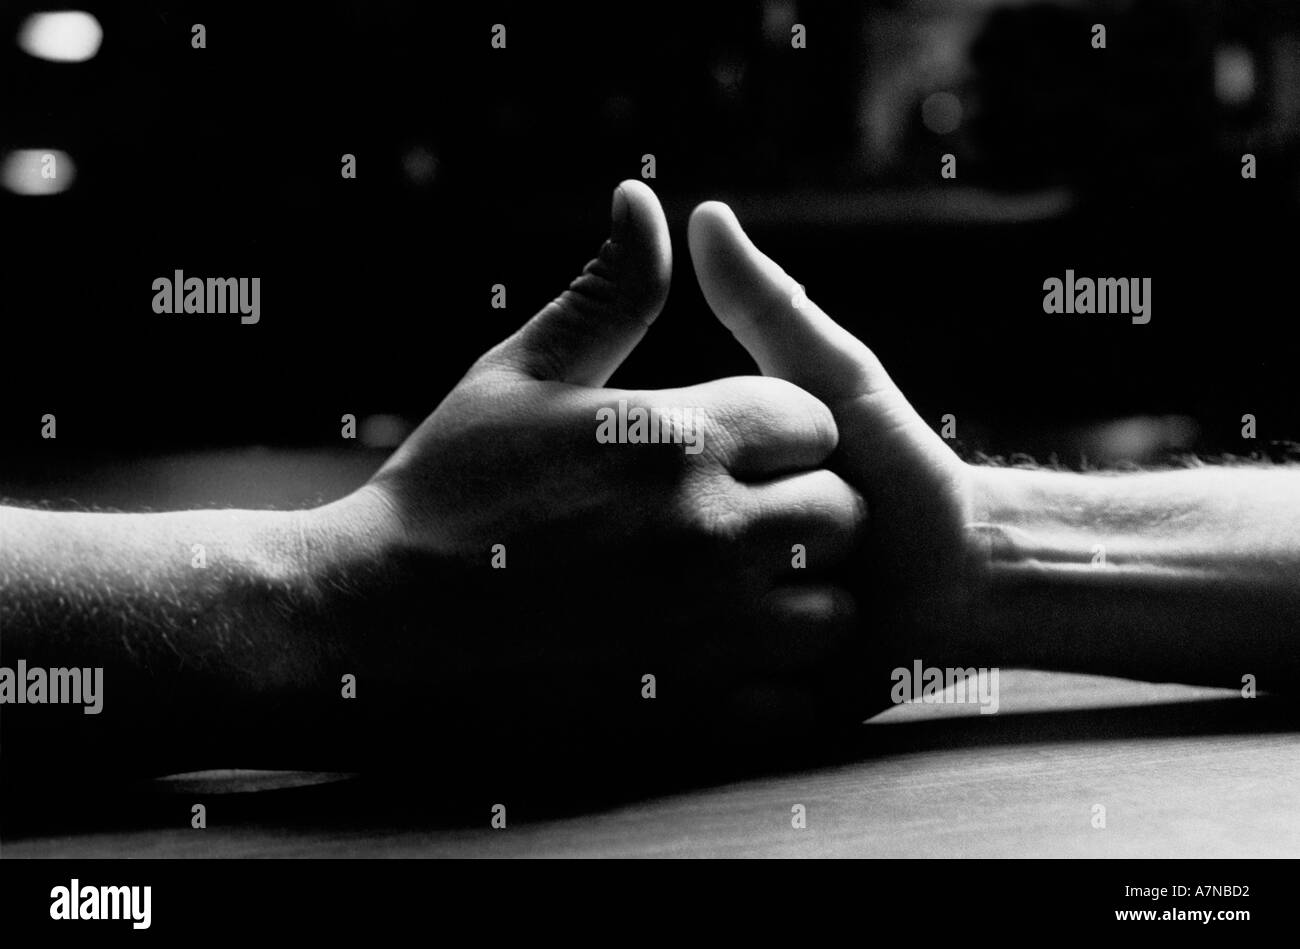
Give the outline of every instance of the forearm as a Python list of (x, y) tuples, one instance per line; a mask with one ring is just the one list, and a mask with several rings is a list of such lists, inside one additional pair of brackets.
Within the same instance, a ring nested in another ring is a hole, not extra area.
[(97, 707), (50, 704), (52, 679), (43, 694), (32, 682), (10, 682), (28, 700), (18, 704), (13, 694), (0, 711), (6, 773), (95, 765), (134, 771), (161, 771), (192, 767), (251, 766), (273, 754), (311, 753), (310, 724), (328, 722), (340, 697), (336, 668), (346, 664), (345, 639), (326, 620), (317, 564), (333, 555), (315, 512), (198, 511), (156, 514), (61, 513), (0, 508), (0, 666), (16, 672), (20, 659), (28, 670), (103, 669)]
[(973, 521), (967, 529), (976, 565), (972, 604), (975, 633), (1001, 663), (1145, 678), (1240, 686), (1244, 675), (1253, 675), (1261, 689), (1280, 688), (1300, 669), (1300, 468), (1204, 468), (1133, 474), (1082, 474), (995, 468), (973, 468)]

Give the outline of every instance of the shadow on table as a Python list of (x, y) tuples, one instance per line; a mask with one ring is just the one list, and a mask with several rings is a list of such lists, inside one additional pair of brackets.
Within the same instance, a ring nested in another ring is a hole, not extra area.
[(283, 833), (329, 830), (357, 833), (402, 829), (485, 828), (493, 803), (508, 799), (511, 824), (576, 816), (651, 798), (733, 782), (927, 751), (1028, 744), (1300, 732), (1300, 703), (1263, 695), (1257, 699), (1221, 698), (1114, 707), (1096, 707), (994, 715), (945, 715), (900, 722), (871, 722), (835, 738), (794, 742), (738, 755), (719, 748), (599, 748), (586, 755), (526, 759), (360, 776), (278, 772), (213, 772), (105, 787), (85, 784), (35, 796), (5, 789), (2, 832), (6, 840), (116, 830), (189, 827), (193, 803), (201, 802), (220, 817), (220, 827), (264, 828)]

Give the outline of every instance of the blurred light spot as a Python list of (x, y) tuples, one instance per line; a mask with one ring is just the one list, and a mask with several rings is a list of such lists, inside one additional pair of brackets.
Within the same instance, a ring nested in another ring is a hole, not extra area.
[(1193, 447), (1199, 435), (1199, 427), (1195, 420), (1187, 416), (1172, 415), (1168, 416), (1142, 416), (1115, 420), (1099, 425), (1084, 437), (1083, 446), (1090, 459), (1106, 464), (1125, 462), (1149, 462), (1157, 459), (1162, 453), (1188, 451)]
[(20, 195), (45, 195), (56, 194), (68, 189), (75, 180), (76, 174), (75, 164), (67, 153), (56, 149), (19, 149), (6, 154), (0, 164), (0, 182), (7, 190)]
[(727, 57), (716, 62), (712, 69), (712, 76), (720, 91), (730, 98), (739, 94), (746, 75), (746, 67), (744, 61), (738, 58)]
[(73, 10), (32, 14), (23, 22), (18, 35), (18, 45), (31, 56), (56, 62), (83, 62), (96, 56), (102, 42), (103, 30), (97, 19), (88, 13)]
[(408, 179), (414, 184), (426, 186), (432, 184), (437, 175), (439, 163), (437, 156), (431, 149), (421, 145), (417, 145), (407, 150), (403, 157), (402, 162), (403, 169)]
[(765, 38), (774, 45), (788, 44), (792, 35), (791, 30), (796, 20), (797, 13), (793, 0), (767, 0), (763, 5), (762, 18), (763, 16), (762, 28)]
[(154, 779), (158, 784), (178, 793), (197, 794), (218, 794), (305, 787), (345, 780), (354, 776), (350, 773), (336, 772), (282, 771), (233, 769), (214, 770), (167, 775)]
[(951, 92), (937, 92), (927, 96), (922, 105), (922, 120), (927, 129), (936, 134), (943, 135), (953, 132), (960, 126), (963, 112), (960, 100)]
[(1215, 86), (1216, 94), (1220, 101), (1229, 105), (1242, 105), (1248, 102), (1254, 97), (1256, 84), (1254, 60), (1249, 50), (1241, 46), (1224, 46), (1217, 49), (1215, 55)]
[(402, 443), (413, 427), (409, 421), (401, 416), (390, 414), (375, 414), (367, 416), (361, 420), (358, 433), (362, 444), (370, 448), (394, 448)]

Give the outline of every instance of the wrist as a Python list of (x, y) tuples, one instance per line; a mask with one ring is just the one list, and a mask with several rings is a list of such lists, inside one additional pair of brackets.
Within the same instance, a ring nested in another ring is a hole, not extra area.
[(1000, 477), (1005, 470), (961, 463), (958, 474), (954, 478), (953, 507), (956, 529), (940, 550), (933, 567), (941, 581), (931, 598), (943, 619), (939, 641), (943, 652), (955, 661), (988, 665), (1004, 664), (1010, 659), (1006, 637), (992, 620), (994, 584), (997, 565), (1006, 554), (1008, 513), (1016, 504), (1017, 486)]
[(259, 648), (263, 658), (247, 666), (259, 670), (232, 732), (239, 736), (238, 750), (253, 759), (266, 754), (299, 767), (346, 769), (358, 767), (378, 754), (384, 737), (384, 698), (390, 670), (377, 664), (393, 634), (392, 561), (390, 551), (391, 512), (381, 495), (366, 486), (341, 500), (311, 509), (274, 514), (275, 537), (263, 546), (274, 546), (278, 553), (269, 569), (254, 568), (252, 587), (259, 591), (256, 608), (267, 635)]
[(395, 507), (386, 492), (371, 482), (339, 500), (301, 513), (302, 517), (299, 551), (299, 566), (306, 579), (315, 586), (325, 583), (332, 577), (365, 564), (381, 564), (391, 559), (401, 542), (403, 528)]
[(1247, 574), (1223, 546), (1224, 531), (1207, 512), (1218, 472), (1080, 473), (976, 466), (972, 470), (973, 504), (966, 532), (973, 565), (972, 625), (982, 639), (995, 643), (1006, 664), (1154, 678), (1166, 677), (1185, 638), (1204, 636), (1206, 643), (1222, 640), (1216, 631), (1229, 627)]
[(1113, 579), (1096, 572), (1107, 564), (1106, 542), (1098, 539), (1090, 504), (1084, 499), (1090, 488), (1086, 476), (1059, 472), (983, 466), (970, 466), (971, 501), (963, 535), (967, 551), (971, 632), (1006, 664), (1039, 665), (1042, 637), (1067, 625), (1076, 625), (1089, 608), (1089, 587)]
[(400, 677), (410, 672), (392, 662), (406, 652), (427, 650), (437, 638), (428, 636), (449, 606), (449, 591), (458, 590), (460, 577), (452, 570), (448, 558), (430, 550), (406, 525), (396, 505), (382, 483), (370, 482), (343, 499), (306, 512), (301, 534), (299, 570), (310, 607), (323, 634), (323, 645), (337, 653), (337, 662), (364, 669), (369, 676)]

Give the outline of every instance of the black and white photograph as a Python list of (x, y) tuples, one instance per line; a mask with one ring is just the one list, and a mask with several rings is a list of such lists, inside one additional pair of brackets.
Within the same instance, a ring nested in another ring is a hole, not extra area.
[(454, 3), (378, 0), (242, 4), (118, 0), (55, 7), (13, 0), (0, 8), (0, 837), (5, 915), (55, 937), (199, 932), (177, 880), (199, 880), (228, 906), (251, 880), (354, 881), (358, 915), (382, 879), (433, 885), (443, 860), (874, 860), (899, 889), (876, 893), (873, 918), (958, 888), (1013, 933), (1088, 926), (1153, 934), (1200, 925), (1230, 940), (1285, 918), (1279, 888), (1256, 884), (1300, 849), (1300, 335), (1294, 331), (1300, 197), (1300, 6), (1281, 0), (742, 0), (713, 4)]

